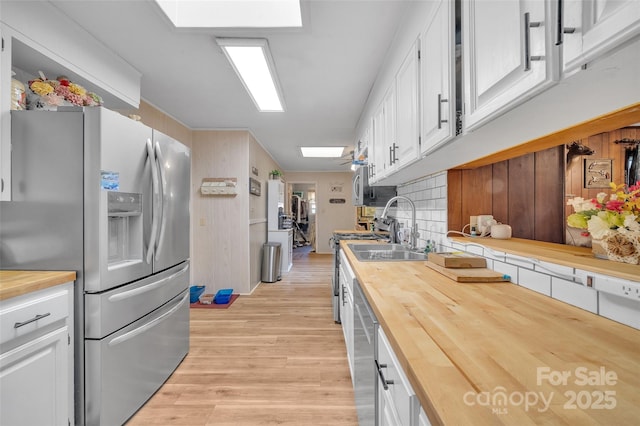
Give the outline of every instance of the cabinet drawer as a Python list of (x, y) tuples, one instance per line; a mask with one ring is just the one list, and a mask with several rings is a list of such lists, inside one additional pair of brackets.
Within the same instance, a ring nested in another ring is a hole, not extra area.
[(28, 334), (68, 317), (71, 310), (70, 301), (71, 283), (42, 290), (6, 300), (0, 303), (0, 345), (14, 339)]
[(383, 391), (388, 393), (393, 404), (396, 414), (402, 425), (412, 425), (418, 414), (413, 412), (417, 406), (415, 394), (394, 353), (382, 329), (378, 327), (378, 366), (382, 374), (378, 374), (379, 387), (383, 389), (382, 375), (388, 384), (388, 389)]

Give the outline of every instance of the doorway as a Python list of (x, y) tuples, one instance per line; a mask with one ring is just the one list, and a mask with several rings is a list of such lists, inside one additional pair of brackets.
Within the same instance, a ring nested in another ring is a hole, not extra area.
[(316, 214), (316, 182), (288, 182), (286, 190), (287, 195), (285, 209), (286, 207), (287, 214), (291, 216), (294, 231), (293, 242), (293, 261), (299, 260), (316, 251), (316, 229), (317, 225)]

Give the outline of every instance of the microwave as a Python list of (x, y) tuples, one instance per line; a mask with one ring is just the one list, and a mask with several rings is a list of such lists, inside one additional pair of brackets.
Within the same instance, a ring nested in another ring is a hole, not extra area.
[(352, 192), (353, 196), (353, 206), (384, 207), (390, 199), (397, 195), (396, 186), (370, 186), (368, 179), (368, 166), (361, 166), (354, 172)]

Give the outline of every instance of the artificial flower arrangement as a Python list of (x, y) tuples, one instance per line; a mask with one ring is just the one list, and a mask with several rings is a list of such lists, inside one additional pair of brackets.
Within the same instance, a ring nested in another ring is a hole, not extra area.
[(102, 98), (93, 92), (89, 92), (82, 86), (71, 82), (67, 77), (60, 76), (55, 80), (49, 80), (40, 72), (40, 77), (28, 82), (29, 88), (37, 97), (34, 99), (30, 99), (32, 105), (30, 109), (41, 109), (46, 107), (66, 105), (87, 106), (97, 106), (102, 105)]
[(573, 207), (574, 213), (568, 216), (567, 221), (568, 225), (575, 228), (584, 229), (597, 243), (602, 245), (609, 259), (629, 263), (640, 264), (640, 181), (633, 186), (610, 184), (613, 192), (609, 195), (603, 192), (599, 193), (595, 199), (586, 200), (581, 197), (576, 197), (568, 200), (567, 204)]

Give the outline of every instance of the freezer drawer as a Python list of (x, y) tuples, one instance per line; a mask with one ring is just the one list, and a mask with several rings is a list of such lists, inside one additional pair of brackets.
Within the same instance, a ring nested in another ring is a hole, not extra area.
[(170, 302), (155, 311), (105, 339), (85, 341), (85, 357), (86, 425), (121, 425), (140, 408), (167, 379), (187, 354), (189, 346), (189, 291), (184, 291)]
[(98, 294), (85, 294), (85, 339), (100, 339), (129, 324), (160, 306), (188, 288), (189, 282), (189, 262), (187, 261), (163, 272), (122, 287)]

